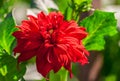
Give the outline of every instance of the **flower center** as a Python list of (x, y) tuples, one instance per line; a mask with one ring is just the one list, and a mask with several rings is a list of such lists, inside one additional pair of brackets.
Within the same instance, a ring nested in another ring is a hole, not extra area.
[(53, 32), (53, 29), (51, 29), (49, 30), (50, 36)]

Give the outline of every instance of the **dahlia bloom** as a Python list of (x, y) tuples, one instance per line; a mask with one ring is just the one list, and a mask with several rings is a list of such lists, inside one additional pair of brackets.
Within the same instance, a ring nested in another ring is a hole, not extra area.
[(42, 74), (45, 78), (47, 74), (48, 74), (50, 70), (53, 70), (54, 72), (58, 72), (58, 70), (62, 67), (63, 67), (69, 71), (71, 75), (72, 71), (71, 70), (71, 63), (73, 62), (77, 62), (83, 64), (88, 63), (87, 57), (85, 56), (89, 55), (88, 51), (85, 48), (82, 43), (82, 39), (84, 39), (87, 35), (86, 31), (85, 33), (85, 28), (78, 26), (76, 22), (74, 20), (68, 21), (64, 20), (64, 16), (59, 12), (52, 12), (47, 15), (46, 15), (42, 12), (41, 12), (36, 16), (38, 17), (35, 17), (31, 15), (28, 16), (29, 19), (27, 20), (23, 20), (21, 25), (19, 26), (17, 26), (19, 30), (14, 32), (13, 35), (14, 36), (16, 37), (17, 41), (17, 45), (14, 49), (15, 56), (17, 52), (21, 54), (18, 57), (18, 63), (29, 60), (30, 59), (35, 56), (36, 56), (36, 64), (38, 72)]

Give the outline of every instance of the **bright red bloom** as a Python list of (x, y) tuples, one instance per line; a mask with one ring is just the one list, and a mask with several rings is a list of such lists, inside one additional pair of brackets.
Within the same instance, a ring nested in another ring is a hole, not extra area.
[(66, 21), (63, 19), (63, 15), (59, 12), (52, 12), (48, 15), (46, 15), (42, 12), (40, 12), (37, 16), (37, 18), (30, 15), (29, 18), (29, 20), (24, 20), (20, 26), (16, 26), (20, 29), (12, 34), (17, 38), (17, 45), (14, 49), (15, 54), (20, 52), (20, 56), (18, 58), (18, 63), (28, 60), (35, 56), (36, 56), (36, 64), (38, 72), (42, 74), (44, 77), (48, 74), (50, 70), (54, 70), (54, 72), (57, 72), (62, 66), (66, 69), (71, 73), (71, 63), (73, 62), (77, 62), (83, 64), (88, 63), (88, 61), (86, 57), (88, 54), (87, 49), (86, 51), (82, 43), (82, 39), (86, 37), (87, 35), (86, 31), (85, 33), (85, 28), (81, 27), (78, 26), (76, 22), (72, 20), (70, 21)]

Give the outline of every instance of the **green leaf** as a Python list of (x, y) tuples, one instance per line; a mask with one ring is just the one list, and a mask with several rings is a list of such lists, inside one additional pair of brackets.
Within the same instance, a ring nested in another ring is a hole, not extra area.
[(46, 81), (46, 79), (45, 78), (41, 78), (43, 79), (39, 81)]
[(91, 3), (93, 1), (91, 0), (74, 0), (75, 3), (80, 4), (83, 2), (87, 2)]
[(67, 74), (68, 76), (68, 71), (66, 69), (62, 68), (56, 73), (55, 74), (52, 70), (50, 73), (50, 78), (49, 76), (50, 80), (51, 81), (67, 81), (67, 76), (68, 78)]
[(91, 9), (92, 5), (91, 2), (92, 4), (92, 0), (74, 0), (75, 5), (76, 5), (78, 6), (75, 6), (79, 8), (77, 10), (82, 12), (89, 11)]
[(57, 5), (59, 9), (60, 13), (61, 11), (63, 15), (64, 14), (66, 20), (70, 20), (71, 18), (72, 13), (72, 9), (69, 4), (71, 0), (54, 0), (54, 1)]
[(60, 12), (61, 10), (62, 14), (64, 14), (65, 19), (67, 20), (71, 20), (72, 19), (78, 21), (80, 17), (79, 18), (80, 14), (81, 13), (87, 11), (88, 11), (92, 8), (91, 7), (92, 0), (54, 0), (57, 5), (59, 9)]
[(25, 73), (26, 69), (25, 64), (20, 64), (18, 69), (17, 67), (17, 60), (12, 56), (5, 53), (1, 54), (0, 55), (0, 81), (17, 81), (21, 78), (22, 78)]
[(11, 14), (7, 14), (9, 15), (4, 19), (4, 21), (0, 23), (0, 46), (6, 50), (7, 53), (8, 51), (9, 55), (12, 51), (12, 47), (14, 47), (12, 45), (14, 41), (14, 36), (13, 38), (12, 33), (16, 30), (14, 20), (12, 15)]
[(16, 0), (0, 0), (0, 20), (3, 20), (7, 13), (9, 13), (11, 11), (12, 7), (14, 4)]
[(112, 36), (116, 34), (117, 32), (117, 24), (116, 20), (114, 16), (114, 13), (110, 12), (107, 12), (96, 10), (93, 15), (90, 16), (86, 18), (81, 22), (80, 21), (80, 25), (86, 28), (88, 33), (88, 37), (84, 39), (83, 43), (87, 49), (87, 50), (91, 51), (89, 50), (103, 50), (104, 48), (105, 41), (104, 38), (106, 36)]
[(54, 0), (57, 5), (58, 6), (60, 11), (61, 11), (63, 14), (68, 6), (68, 0)]
[[(58, 6), (60, 11), (64, 13), (65, 11), (68, 7), (72, 7), (72, 9), (75, 9), (75, 7), (80, 6), (80, 7), (85, 9), (89, 7), (90, 7), (90, 6), (92, 2), (92, 0), (54, 0), (57, 5)], [(84, 5), (82, 4), (87, 3)], [(82, 6), (81, 7), (81, 5), (82, 5)]]

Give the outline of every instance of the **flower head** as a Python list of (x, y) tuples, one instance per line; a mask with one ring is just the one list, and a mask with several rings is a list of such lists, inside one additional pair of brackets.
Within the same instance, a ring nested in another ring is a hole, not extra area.
[(42, 74), (44, 77), (48, 74), (50, 70), (54, 70), (52, 71), (56, 72), (62, 67), (63, 67), (69, 71), (71, 74), (71, 63), (73, 62), (77, 62), (83, 64), (88, 63), (88, 61), (86, 55), (88, 55), (89, 54), (87, 50), (84, 47), (82, 43), (82, 39), (86, 37), (87, 35), (86, 31), (85, 33), (85, 28), (81, 27), (78, 26), (76, 22), (72, 20), (70, 21), (65, 21), (63, 15), (59, 12), (52, 12), (47, 15), (46, 15), (42, 12), (40, 12), (37, 16), (37, 17), (32, 16), (28, 16), (29, 20), (24, 20), (20, 26), (16, 26), (20, 29), (12, 34), (16, 37), (17, 41), (17, 45), (14, 49), (15, 55), (16, 53), (20, 53), (20, 54), (18, 58), (18, 63), (28, 60), (35, 56), (36, 56), (36, 64), (38, 72)]

